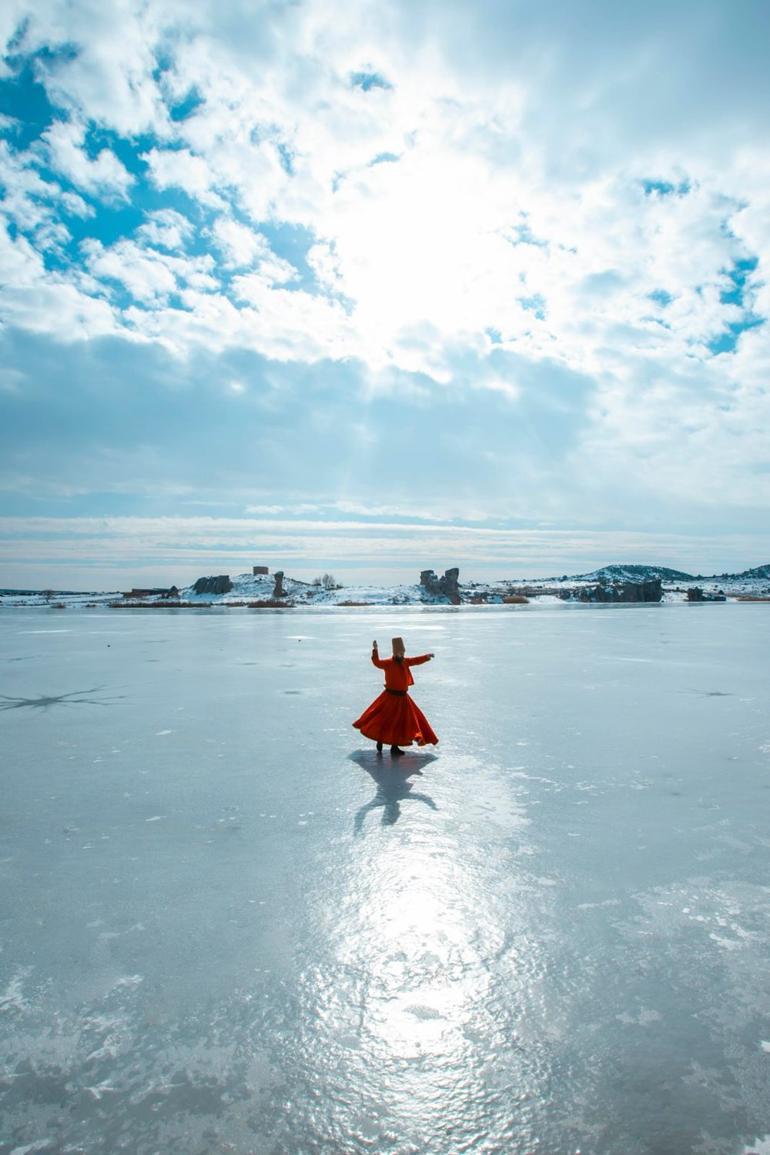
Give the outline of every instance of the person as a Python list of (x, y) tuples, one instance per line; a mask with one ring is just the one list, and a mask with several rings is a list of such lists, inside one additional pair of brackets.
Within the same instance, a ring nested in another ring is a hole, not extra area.
[(402, 747), (416, 742), (420, 746), (438, 743), (438, 738), (427, 719), (409, 695), (408, 689), (414, 682), (410, 667), (427, 662), (434, 657), (433, 653), (412, 657), (406, 657), (403, 638), (397, 637), (392, 639), (392, 658), (382, 660), (379, 656), (377, 640), (373, 642), (371, 658), (374, 665), (385, 672), (385, 689), (352, 725), (366, 737), (376, 741), (378, 754), (382, 753), (384, 743), (390, 745), (391, 755), (395, 757), (404, 754)]

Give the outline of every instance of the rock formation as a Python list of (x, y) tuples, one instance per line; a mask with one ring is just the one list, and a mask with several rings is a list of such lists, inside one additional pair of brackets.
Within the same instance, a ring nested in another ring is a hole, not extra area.
[(201, 577), (195, 582), (193, 588), (196, 594), (224, 594), (230, 592), (233, 588), (233, 584), (230, 579), (229, 575), (217, 575), (219, 576)]
[(433, 570), (425, 570), (420, 573), (420, 584), (431, 597), (445, 597), (453, 604), (461, 604), (461, 599), (458, 582), (459, 576), (459, 568), (454, 567), (445, 571), (444, 575), (439, 579)]
[(721, 590), (713, 593), (704, 593), (702, 588), (697, 586), (688, 588), (687, 593), (687, 598), (688, 602), (722, 602), (726, 601), (726, 596)]
[(650, 579), (642, 582), (623, 581), (619, 582), (601, 582), (595, 586), (581, 588), (573, 593), (579, 600), (587, 602), (642, 602), (651, 603), (660, 602), (662, 598), (662, 585), (660, 579)]
[(283, 588), (284, 571), (276, 571), (274, 578), (274, 587), (272, 595), (273, 598), (283, 598), (287, 596), (287, 591)]
[(420, 571), (420, 584), (427, 592), (433, 596), (438, 596), (438, 577), (432, 569)]

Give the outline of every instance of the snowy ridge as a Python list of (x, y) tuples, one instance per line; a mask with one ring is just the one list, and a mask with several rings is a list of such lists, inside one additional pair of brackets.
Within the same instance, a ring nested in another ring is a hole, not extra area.
[(661, 566), (632, 564), (611, 564), (585, 574), (566, 576), (551, 580), (558, 581), (587, 582), (606, 581), (642, 581), (658, 579), (665, 583), (676, 582), (737, 582), (757, 580), (770, 581), (770, 564), (763, 565), (737, 573), (727, 573), (708, 575), (691, 573)]
[(750, 579), (770, 580), (770, 564), (766, 564), (748, 570), (738, 574), (724, 574), (720, 576), (727, 579), (741, 580)]
[(567, 580), (584, 582), (619, 581), (631, 581), (638, 582), (658, 579), (665, 582), (695, 581), (694, 575), (681, 571), (664, 567), (632, 564), (628, 565), (612, 564), (582, 575), (575, 575)]

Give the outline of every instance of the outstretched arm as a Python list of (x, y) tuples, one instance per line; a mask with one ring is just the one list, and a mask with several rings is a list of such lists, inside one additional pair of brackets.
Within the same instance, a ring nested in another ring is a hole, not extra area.
[(413, 657), (408, 657), (404, 659), (405, 664), (408, 666), (423, 664), (436, 656), (432, 653), (422, 655)]

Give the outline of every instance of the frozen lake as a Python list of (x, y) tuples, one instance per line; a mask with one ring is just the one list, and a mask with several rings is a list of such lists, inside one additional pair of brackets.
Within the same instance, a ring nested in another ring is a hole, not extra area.
[[(0, 618), (1, 771), (0, 1153), (339, 1155), (492, 1155), (723, 1155), (770, 1150), (770, 684), (770, 606), (730, 605), (255, 612), (5, 610)], [(437, 660), (415, 670), (414, 696), (442, 739), (435, 752), (379, 759), (350, 723), (381, 689), (382, 676), (368, 661), (372, 637), (388, 654), (391, 634), (404, 634), (410, 654), (435, 650)]]

